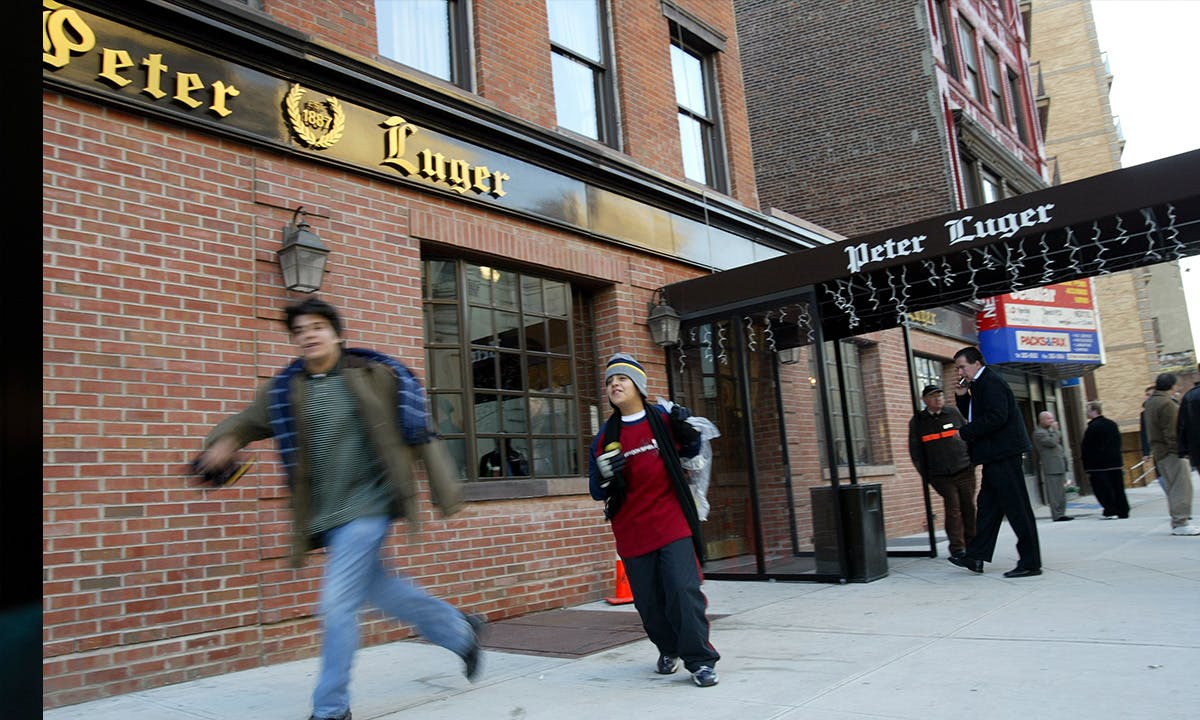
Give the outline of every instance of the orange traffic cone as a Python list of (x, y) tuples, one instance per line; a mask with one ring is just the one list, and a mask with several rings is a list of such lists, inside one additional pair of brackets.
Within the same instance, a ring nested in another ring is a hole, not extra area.
[(612, 605), (626, 604), (630, 603), (634, 600), (622, 560), (618, 559), (616, 562), (616, 596), (612, 597), (606, 598), (606, 602)]

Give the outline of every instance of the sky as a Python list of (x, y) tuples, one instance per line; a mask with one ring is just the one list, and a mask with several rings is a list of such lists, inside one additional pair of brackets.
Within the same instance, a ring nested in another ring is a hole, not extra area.
[[(1113, 114), (1119, 117), (1126, 144), (1122, 157), (1123, 168), (1200, 148), (1200, 94), (1197, 90), (1197, 79), (1200, 75), (1200, 0), (1092, 0), (1092, 7), (1101, 51), (1107, 53), (1113, 81), (1109, 96)], [(1194, 348), (1200, 342), (1200, 257), (1194, 256), (1180, 261)]]

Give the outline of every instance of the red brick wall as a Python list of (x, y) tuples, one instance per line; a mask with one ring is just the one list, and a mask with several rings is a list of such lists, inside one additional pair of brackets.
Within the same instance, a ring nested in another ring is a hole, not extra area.
[[(467, 214), (452, 201), (182, 130), (162, 123), (47, 92), (44, 96), (44, 581), (45, 705), (53, 706), (312, 655), (317, 645), (315, 610), (321, 561), (319, 552), (299, 571), (286, 564), (290, 514), (279, 467), (269, 442), (250, 446), (259, 463), (235, 488), (208, 492), (190, 488), (185, 469), (212, 425), (247, 404), (259, 383), (293, 356), (279, 320), (284, 297), (274, 256), (282, 228), (299, 204), (332, 252), (323, 295), (344, 310), (347, 340), (402, 357), (423, 377), (420, 246), (425, 241), (475, 250), (556, 272), (586, 274), (613, 286), (597, 296), (594, 347), (601, 359), (619, 349), (632, 350), (648, 365), (652, 393), (667, 394), (661, 354), (642, 325), (652, 287), (684, 277), (687, 271), (665, 260), (641, 258), (572, 235), (479, 210)], [(474, 503), (449, 520), (425, 510), (419, 534), (397, 530), (388, 553), (433, 592), (493, 619), (594, 600), (611, 591), (614, 553), (598, 504), (584, 495)], [(364, 628), (365, 645), (404, 637), (407, 630), (377, 620)]]
[[(669, 23), (658, 2), (643, 0), (612, 0), (610, 17), (623, 153), (641, 166), (672, 177), (683, 177), (669, 50)], [(473, 0), (475, 94), (499, 110), (548, 129), (556, 128), (548, 28), (545, 0)], [(726, 48), (717, 58), (721, 110), (730, 175), (730, 194), (749, 207), (758, 207), (733, 4), (728, 0), (677, 0), (676, 5), (726, 36)], [(262, 10), (273, 19), (363, 58), (378, 59), (374, 4), (366, 0), (266, 0)]]

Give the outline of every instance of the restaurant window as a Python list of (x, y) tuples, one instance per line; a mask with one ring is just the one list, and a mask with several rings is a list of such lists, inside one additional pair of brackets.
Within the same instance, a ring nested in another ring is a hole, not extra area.
[(684, 174), (689, 179), (722, 191), (726, 191), (725, 165), (715, 79), (715, 48), (707, 45), (697, 36), (676, 23), (672, 23), (672, 42), (670, 51)]
[(856, 465), (867, 465), (875, 463), (875, 455), (867, 417), (867, 400), (864, 390), (861, 347), (853, 342), (842, 340), (841, 344), (842, 376), (845, 383), (846, 407), (842, 405), (837, 365), (832, 341), (825, 342), (825, 358), (827, 378), (829, 385), (830, 414), (838, 465), (848, 464), (847, 441), (843, 417), (848, 417)]
[(975, 29), (960, 16), (958, 21), (959, 39), (965, 67), (965, 81), (972, 97), (981, 102), (983, 101), (979, 70), (979, 66)]
[(567, 282), (521, 272), (452, 259), (423, 260), (422, 285), (429, 403), (436, 427), (458, 465), (460, 476), (469, 481), (572, 476), (580, 474), (580, 429), (578, 417), (578, 385), (574, 360), (572, 286)]
[(1004, 91), (999, 58), (996, 52), (989, 46), (985, 46), (986, 67), (989, 95), (991, 108), (996, 118), (1003, 124), (1008, 124), (1008, 116), (1004, 109), (1003, 95)]
[(375, 0), (377, 35), (380, 55), (425, 73), (465, 88), (469, 87), (469, 27), (468, 0)]
[(1012, 111), (1009, 124), (1015, 128), (1022, 142), (1029, 146), (1030, 141), (1026, 111), (1025, 98), (1020, 77), (1014, 70), (1008, 69), (1007, 74)]
[(944, 383), (942, 362), (936, 359), (920, 356), (914, 356), (914, 387), (915, 395), (919, 397), (924, 387), (931, 384), (941, 387)]
[(948, 72), (955, 79), (962, 80), (950, 32), (949, 17), (946, 6), (946, 0), (935, 0), (935, 16), (936, 30), (942, 51), (942, 56)]
[(603, 3), (598, 0), (546, 0), (550, 41), (556, 121), (558, 126), (614, 147), (616, 137), (611, 65)]

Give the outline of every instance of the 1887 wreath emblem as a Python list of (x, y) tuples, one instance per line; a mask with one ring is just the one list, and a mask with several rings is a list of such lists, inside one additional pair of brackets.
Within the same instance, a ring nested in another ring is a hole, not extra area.
[(286, 96), (284, 102), (287, 118), (293, 131), (299, 140), (311, 148), (320, 149), (329, 148), (341, 138), (345, 129), (345, 116), (339, 101), (333, 97), (328, 97), (325, 102), (311, 101), (300, 103), (305, 91), (299, 84), (293, 84)]

